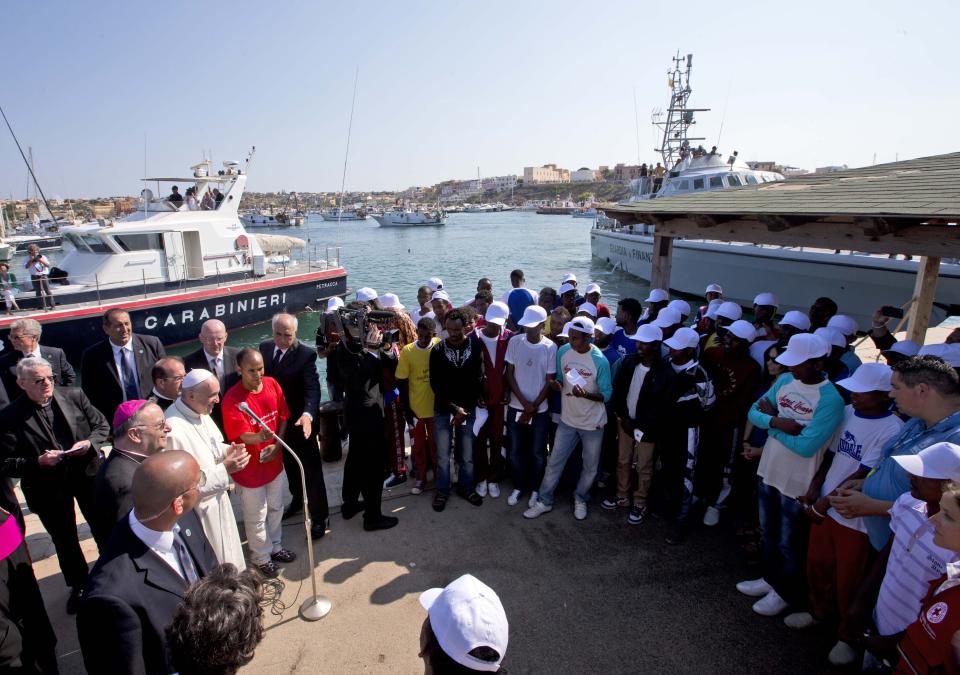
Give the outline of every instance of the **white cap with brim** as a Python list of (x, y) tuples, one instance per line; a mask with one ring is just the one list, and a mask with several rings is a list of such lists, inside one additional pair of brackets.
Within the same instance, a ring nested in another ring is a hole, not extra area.
[(448, 302), (450, 301), (449, 295), (443, 290), (438, 290), (433, 293), (431, 297), (431, 301), (434, 300), (440, 300)]
[(741, 319), (743, 314), (742, 309), (737, 303), (730, 301), (725, 301), (716, 309), (716, 314), (718, 318), (722, 317), (734, 321)]
[(919, 477), (940, 480), (960, 481), (960, 446), (946, 442), (938, 442), (922, 450), (914, 455), (897, 455), (892, 458), (906, 471), (911, 474)]
[(562, 279), (562, 283), (567, 283), (572, 282), (575, 284), (578, 282), (577, 277), (572, 273), (566, 273)]
[(392, 309), (401, 310), (405, 308), (400, 301), (398, 296), (393, 293), (385, 293), (378, 298), (378, 302), (383, 309)]
[(369, 302), (377, 298), (378, 295), (375, 289), (368, 287), (361, 287), (356, 292), (356, 301)]
[(812, 334), (802, 333), (790, 337), (786, 350), (774, 359), (782, 365), (789, 367), (797, 366), (809, 360), (824, 357), (830, 348), (822, 339)]
[(768, 292), (764, 292), (757, 295), (754, 300), (753, 304), (757, 306), (769, 306), (778, 307), (778, 302), (774, 294)]
[(596, 318), (598, 312), (597, 308), (594, 304), (587, 302), (583, 302), (577, 309), (578, 312), (587, 312), (591, 317)]
[(668, 303), (667, 307), (675, 309), (684, 317), (689, 316), (691, 311), (690, 306), (686, 301), (678, 299), (674, 299)]
[(882, 354), (891, 353), (896, 353), (906, 357), (912, 357), (917, 356), (921, 348), (919, 344), (911, 340), (900, 340), (888, 349), (883, 351)]
[(847, 315), (837, 314), (830, 318), (827, 324), (828, 328), (835, 329), (843, 335), (848, 337), (857, 334), (859, 326), (855, 319)]
[(565, 327), (568, 330), (576, 330), (585, 334), (592, 336), (595, 330), (595, 324), (589, 317), (577, 316), (567, 323)]
[(566, 293), (572, 291), (576, 291), (576, 287), (574, 285), (567, 283), (563, 283), (560, 287), (557, 292), (558, 296), (561, 296)]
[[(475, 671), (497, 672), (508, 648), (509, 627), (508, 621), (500, 599), (492, 589), (471, 575), (465, 574), (443, 588), (433, 588), (421, 593), (419, 600), (421, 605), (428, 613), (431, 628), (443, 652), (460, 665)], [(476, 658), (469, 653), (478, 647), (490, 647), (500, 656), (496, 661), (487, 661)]]
[(616, 320), (610, 317), (602, 317), (595, 322), (595, 329), (607, 335), (611, 335), (615, 334), (618, 328), (616, 322)]
[(682, 318), (679, 311), (669, 306), (661, 309), (656, 318), (652, 323), (659, 328), (666, 328), (682, 323)]
[(523, 315), (518, 323), (519, 326), (524, 327), (533, 327), (543, 323), (547, 320), (547, 314), (546, 310), (538, 305), (529, 305), (524, 311)]
[(955, 368), (960, 367), (960, 344), (944, 344), (925, 345), (919, 349), (917, 356), (934, 356), (942, 359)]
[(497, 301), (490, 304), (485, 314), (484, 318), (486, 322), (502, 326), (504, 325), (510, 313), (509, 307), (504, 303)]
[(715, 283), (710, 283), (706, 288), (704, 294), (713, 293), (718, 293), (723, 294), (723, 289), (719, 284)]
[(328, 299), (326, 307), (326, 312), (332, 312), (339, 308), (344, 307), (344, 302), (342, 298), (336, 296)]
[(568, 321), (564, 325), (561, 330), (557, 335), (560, 337), (569, 338), (569, 329), (570, 325)]
[(704, 315), (706, 319), (707, 318), (711, 320), (716, 320), (717, 316), (717, 311), (724, 301), (721, 299), (717, 298), (712, 300), (708, 303), (707, 310)]
[(659, 342), (663, 340), (663, 334), (660, 328), (652, 324), (645, 324), (638, 327), (637, 331), (633, 335), (627, 336), (631, 339), (638, 342), (652, 343), (653, 342)]
[(598, 283), (592, 282), (585, 287), (584, 293), (586, 294), (597, 293), (601, 293), (601, 289)]
[(677, 330), (672, 337), (665, 340), (664, 343), (668, 348), (675, 350), (692, 349), (698, 347), (700, 336), (693, 328), (683, 327)]
[(752, 324), (744, 320), (737, 320), (727, 327), (727, 330), (736, 337), (751, 343), (756, 339), (756, 330)]
[(822, 327), (814, 330), (814, 335), (821, 338), (826, 343), (834, 347), (844, 348), (848, 345), (845, 338), (840, 332), (835, 329), (827, 327)]
[(643, 301), (648, 303), (667, 302), (669, 299), (669, 295), (665, 290), (658, 288), (654, 288), (650, 290), (648, 297)]
[(432, 291), (436, 291), (443, 288), (443, 283), (442, 279), (435, 277), (431, 277), (426, 284)]
[(808, 331), (811, 324), (808, 316), (803, 312), (796, 310), (788, 310), (778, 324), (783, 325), (789, 325), (802, 331)]
[(865, 393), (875, 391), (888, 392), (892, 390), (891, 378), (892, 370), (888, 365), (874, 362), (863, 363), (850, 377), (836, 381), (836, 385), (854, 393)]

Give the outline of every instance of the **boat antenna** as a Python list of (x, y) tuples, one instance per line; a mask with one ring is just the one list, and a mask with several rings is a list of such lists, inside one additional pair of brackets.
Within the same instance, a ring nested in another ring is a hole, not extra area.
[(341, 184), (341, 189), (339, 197), (339, 201), (337, 223), (337, 244), (339, 247), (340, 241), (340, 226), (343, 210), (343, 201), (345, 186), (345, 181), (348, 163), (349, 152), (356, 99), (359, 75), (359, 67), (356, 68), (355, 77), (348, 128), (348, 132), (345, 153)]
[(720, 140), (722, 136), (723, 127), (724, 127), (725, 118), (728, 106), (730, 94), (732, 87), (732, 79), (728, 84), (728, 89), (725, 101), (716, 143), (716, 147), (720, 149)]
[(640, 148), (639, 125), (637, 101), (636, 90), (636, 86), (633, 89), (633, 100), (635, 112), (635, 128), (638, 162), (638, 166), (641, 162), (641, 152)]
[(1, 106), (0, 107), (0, 114), (3, 118), (5, 123), (13, 138), (32, 178), (35, 186), (42, 199), (47, 211), (52, 213), (50, 206), (41, 188), (31, 165), (23, 151), (22, 147), (19, 142)]

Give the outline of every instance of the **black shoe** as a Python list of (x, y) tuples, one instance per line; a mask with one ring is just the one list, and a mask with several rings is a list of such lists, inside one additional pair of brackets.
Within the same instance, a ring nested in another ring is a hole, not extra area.
[(442, 512), (445, 508), (448, 500), (448, 496), (441, 493), (437, 492), (433, 498), (432, 507), (435, 512)]
[(325, 518), (321, 523), (311, 525), (311, 538), (315, 540), (321, 538), (325, 535), (326, 531), (329, 526), (329, 518)]
[(282, 519), (286, 520), (303, 511), (303, 503), (295, 501), (290, 504), (290, 506), (283, 512)]
[(665, 538), (665, 542), (670, 545), (678, 545), (684, 543), (686, 536), (684, 524), (677, 522), (672, 522), (669, 531)]
[(74, 587), (72, 589), (66, 605), (66, 611), (68, 615), (72, 615), (76, 614), (84, 597), (83, 587)]
[(363, 527), (365, 531), (373, 531), (389, 529), (397, 525), (400, 520), (396, 517), (382, 515), (373, 520), (365, 520)]
[(477, 506), (481, 506), (483, 503), (483, 499), (476, 491), (472, 491), (468, 494), (463, 492), (459, 493), (460, 495), (472, 505)]
[(266, 563), (256, 566), (260, 573), (265, 578), (276, 578), (279, 574), (281, 570), (278, 564), (270, 559)]
[(356, 502), (350, 503), (346, 502), (342, 504), (341, 510), (341, 514), (344, 520), (348, 520), (364, 510), (365, 507), (363, 502)]

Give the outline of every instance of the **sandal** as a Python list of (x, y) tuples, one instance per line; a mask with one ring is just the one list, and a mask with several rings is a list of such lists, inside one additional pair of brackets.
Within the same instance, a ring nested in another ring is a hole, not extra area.
[(449, 496), (438, 493), (434, 497), (432, 504), (433, 511), (440, 512), (444, 510)]

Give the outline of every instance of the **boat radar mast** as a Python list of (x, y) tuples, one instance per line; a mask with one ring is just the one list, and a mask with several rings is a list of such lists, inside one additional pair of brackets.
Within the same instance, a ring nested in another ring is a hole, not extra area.
[(692, 91), (690, 84), (690, 75), (692, 68), (692, 54), (681, 57), (679, 53), (672, 58), (673, 66), (668, 72), (668, 86), (672, 89), (671, 101), (667, 111), (655, 110), (652, 116), (653, 125), (661, 128), (663, 133), (661, 147), (653, 149), (661, 154), (665, 167), (669, 170), (690, 153), (692, 141), (700, 142), (706, 140), (704, 137), (691, 137), (687, 135), (690, 127), (696, 123), (694, 113), (709, 111), (710, 109), (688, 108), (688, 101)]

